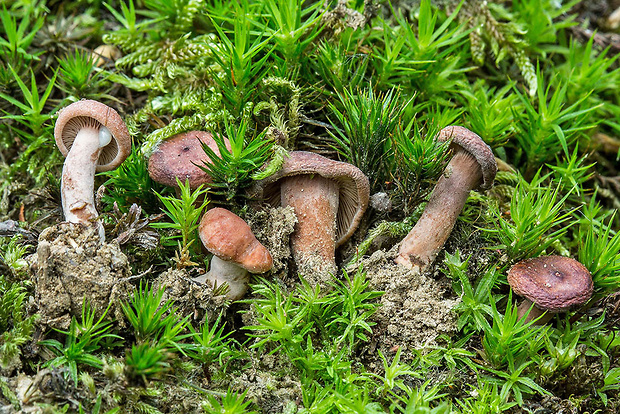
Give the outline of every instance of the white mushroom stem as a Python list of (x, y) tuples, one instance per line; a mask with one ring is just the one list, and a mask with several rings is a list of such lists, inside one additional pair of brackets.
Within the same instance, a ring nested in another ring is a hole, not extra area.
[[(102, 148), (111, 142), (111, 132), (103, 126), (99, 128), (88, 126), (80, 129), (67, 156), (63, 167), (61, 185), (62, 206), (66, 221), (78, 223), (91, 226), (98, 215), (94, 203), (94, 178), (97, 162)], [(101, 239), (105, 239), (103, 226), (98, 222), (99, 231)]]
[(215, 289), (227, 282), (229, 289), (225, 296), (230, 300), (234, 301), (242, 298), (245, 294), (248, 288), (248, 284), (250, 279), (250, 275), (248, 271), (232, 262), (224, 260), (214, 255), (211, 260), (210, 269), (206, 274), (196, 278), (194, 280), (201, 283), (208, 281)]
[(527, 312), (531, 309), (531, 310), (523, 322), (527, 323), (533, 320), (538, 319), (534, 325), (543, 325), (549, 322), (553, 317), (553, 313), (541, 309), (535, 305), (532, 301), (528, 299), (524, 299), (518, 307), (517, 309), (518, 317), (519, 319), (524, 318)]
[(419, 272), (425, 271), (442, 248), (451, 233), (458, 217), (466, 202), (470, 191), (478, 186), (482, 178), (481, 169), (475, 157), (465, 151), (458, 151), (449, 163), (445, 173), (439, 179), (419, 220), (402, 242), (395, 262)]
[[(296, 264), (311, 268), (313, 272), (305, 272), (306, 269), (298, 269), (303, 277), (311, 277), (314, 272), (335, 274), (337, 269), (335, 261), (337, 215), (339, 203), (339, 188), (337, 183), (333, 180), (316, 175), (299, 175), (283, 179), (281, 183), (281, 206), (293, 206), (298, 221), (291, 236), (291, 249)], [(309, 280), (311, 284), (316, 284), (313, 280)]]

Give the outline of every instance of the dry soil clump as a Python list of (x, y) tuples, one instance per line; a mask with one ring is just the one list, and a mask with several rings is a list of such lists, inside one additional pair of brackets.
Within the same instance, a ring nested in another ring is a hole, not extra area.
[(290, 245), (290, 236), (293, 232), (294, 226), (297, 221), (293, 207), (277, 207), (265, 206), (264, 208), (250, 214), (246, 217), (246, 221), (253, 231), (255, 236), (269, 251), (273, 260), (273, 268), (272, 272), (282, 278), (288, 273), (289, 267), (289, 261), (292, 256)]
[(252, 366), (239, 376), (235, 377), (230, 385), (235, 389), (247, 390), (247, 398), (253, 400), (260, 408), (261, 412), (267, 414), (289, 412), (296, 412), (298, 408), (297, 403), (302, 399), (301, 384), (294, 376), (287, 374), (281, 375), (282, 372), (291, 372), (295, 370), (289, 363), (278, 357), (273, 355), (264, 355), (259, 359), (255, 359)]
[(200, 324), (207, 321), (205, 320), (214, 321), (221, 312), (226, 309), (227, 303), (225, 295), (213, 296), (213, 289), (207, 284), (194, 281), (188, 274), (186, 270), (170, 269), (157, 276), (152, 282), (153, 289), (157, 290), (163, 287), (162, 303), (172, 300), (177, 309), (176, 313), (182, 317), (189, 315), (192, 322)]
[[(371, 289), (385, 291), (380, 300), (381, 305), (374, 316), (373, 341), (385, 355), (391, 354), (396, 347), (400, 347), (404, 351), (437, 345), (438, 337), (444, 334), (451, 335), (457, 332), (457, 315), (451, 310), (460, 300), (450, 296), (449, 285), (440, 282), (427, 275), (410, 270), (392, 262), (397, 253), (395, 248), (388, 252), (378, 251), (363, 261), (363, 267), (366, 271)], [(407, 359), (408, 352), (403, 352), (403, 358)]]
[(131, 274), (127, 257), (121, 251), (117, 243), (101, 243), (97, 227), (71, 223), (62, 223), (46, 229), (41, 233), (33, 266), (35, 273), (35, 302), (41, 316), (40, 323), (53, 328), (68, 329), (72, 316), (80, 316), (85, 298), (100, 316), (111, 305), (108, 315), (120, 321), (123, 319), (119, 300), (125, 300), (132, 288), (127, 279)]

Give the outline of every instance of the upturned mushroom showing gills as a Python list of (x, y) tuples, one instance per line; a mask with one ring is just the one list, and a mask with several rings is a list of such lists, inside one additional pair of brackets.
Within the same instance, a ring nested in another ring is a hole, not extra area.
[(293, 206), (297, 220), (291, 239), (292, 254), (299, 272), (311, 285), (326, 284), (330, 277), (336, 273), (335, 250), (353, 235), (368, 205), (369, 197), (369, 180), (357, 167), (350, 164), (332, 160), (317, 154), (303, 151), (290, 152), (281, 170), (267, 178), (256, 183), (254, 188), (256, 196), (275, 206)]
[(574, 306), (582, 305), (589, 300), (593, 292), (593, 282), (591, 274), (583, 264), (571, 258), (559, 256), (542, 256), (536, 258), (528, 259), (515, 264), (509, 271), (507, 275), (508, 282), (515, 293), (523, 297), (523, 301), (518, 308), (518, 317), (523, 318), (531, 307), (531, 310), (525, 319), (525, 323), (537, 319), (537, 324), (545, 324), (551, 319), (554, 313), (563, 312)]
[[(209, 159), (202, 147), (201, 142), (210, 147), (216, 155), (220, 155), (218, 147), (211, 133), (204, 131), (189, 131), (174, 136), (161, 143), (151, 155), (148, 162), (148, 169), (150, 177), (156, 182), (173, 187), (178, 187), (176, 179), (179, 178), (182, 183), (188, 182), (193, 191), (201, 185), (211, 183), (212, 179), (200, 166)], [(224, 138), (224, 142), (227, 148), (231, 148), (228, 139)]]
[(416, 271), (423, 272), (430, 266), (448, 238), (468, 197), (470, 190), (478, 188), (487, 189), (491, 187), (497, 170), (497, 165), (492, 150), (478, 135), (463, 127), (457, 126), (449, 126), (440, 131), (438, 139), (442, 141), (452, 140), (450, 146), (454, 154), (432, 192), (428, 203), (419, 220), (402, 242), (395, 262)]
[(211, 261), (210, 270), (204, 275), (193, 280), (203, 283), (208, 282), (215, 288), (224, 284), (228, 284), (229, 289), (226, 294), (228, 299), (234, 301), (243, 297), (247, 290), (250, 277), (250, 273), (265, 273), (273, 267), (272, 257), (268, 250), (258, 241), (245, 221), (232, 212), (222, 208), (214, 208), (204, 213), (199, 226), (199, 236), (206, 249), (214, 255)]
[[(61, 182), (61, 192), (63, 212), (67, 221), (89, 225), (96, 219), (98, 215), (94, 203), (94, 176), (96, 171), (108, 171), (117, 167), (124, 161), (131, 151), (131, 140), (130, 135), (124, 122), (115, 110), (102, 103), (91, 100), (84, 100), (73, 103), (62, 110), (56, 122), (54, 131), (56, 144), (66, 158), (63, 166)], [(99, 222), (100, 237), (104, 239), (103, 227)]]

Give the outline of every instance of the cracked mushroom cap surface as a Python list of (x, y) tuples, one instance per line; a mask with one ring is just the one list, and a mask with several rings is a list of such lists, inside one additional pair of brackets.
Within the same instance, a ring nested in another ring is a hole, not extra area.
[[(207, 184), (212, 182), (210, 175), (199, 167), (203, 165), (203, 160), (210, 160), (202, 147), (201, 142), (213, 150), (216, 155), (220, 156), (220, 151), (211, 133), (204, 131), (189, 131), (174, 136), (161, 143), (149, 158), (148, 165), (149, 174), (154, 181), (172, 187), (178, 187), (176, 180), (177, 176), (182, 182), (188, 181), (192, 191), (202, 184)], [(229, 142), (225, 138), (225, 145), (230, 148)]]
[(214, 208), (204, 213), (199, 226), (199, 236), (204, 246), (213, 254), (223, 260), (235, 263), (251, 273), (265, 273), (273, 267), (272, 257), (268, 250), (258, 241), (245, 221), (235, 214), (223, 208)]
[(92, 127), (97, 128), (104, 126), (111, 132), (112, 140), (101, 151), (96, 168), (97, 172), (113, 170), (123, 162), (131, 152), (131, 137), (125, 123), (116, 110), (100, 102), (92, 100), (81, 100), (71, 104), (60, 111), (55, 125), (54, 132), (56, 144), (63, 155), (67, 156), (80, 129), (84, 127)]
[(492, 150), (489, 145), (484, 142), (481, 137), (464, 127), (458, 126), (449, 126), (439, 131), (438, 140), (443, 141), (451, 140), (451, 148), (458, 146), (462, 150), (466, 151), (472, 155), (477, 161), (482, 171), (482, 182), (480, 185), (480, 189), (488, 189), (492, 187), (497, 170), (497, 164)]
[(532, 301), (538, 308), (552, 312), (561, 312), (569, 309), (570, 307), (580, 305), (588, 301), (593, 291), (593, 283), (591, 275), (587, 268), (579, 262), (571, 258), (560, 256), (543, 256), (529, 259), (516, 263), (509, 271), (507, 275), (508, 281), (514, 292)]
[(274, 206), (280, 205), (280, 186), (278, 181), (286, 177), (302, 175), (318, 175), (335, 181), (339, 188), (339, 202), (336, 227), (336, 247), (340, 246), (352, 236), (360, 222), (369, 202), (370, 191), (369, 180), (360, 169), (351, 164), (330, 159), (315, 153), (303, 151), (293, 151), (285, 161), (283, 167), (276, 173), (255, 183), (252, 190), (252, 195), (261, 199)]

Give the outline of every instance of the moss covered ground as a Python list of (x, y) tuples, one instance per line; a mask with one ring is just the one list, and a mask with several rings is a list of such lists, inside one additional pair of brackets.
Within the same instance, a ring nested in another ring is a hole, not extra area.
[[(253, 413), (617, 413), (620, 409), (620, 336), (620, 122), (620, 2), (608, 0), (419, 1), (183, 0), (4, 0), (0, 6), (0, 413)], [(294, 151), (307, 151), (357, 167), (368, 179), (370, 203), (352, 237), (336, 249), (334, 267), (296, 257), (289, 245), (299, 219), (292, 207), (271, 206), (254, 197), (257, 182), (278, 173)], [(62, 224), (61, 179), (64, 158), (55, 145), (54, 126), (62, 109), (85, 98), (114, 107), (126, 124), (132, 140), (132, 152), (119, 168), (95, 175), (95, 205), (107, 239), (102, 243), (96, 226)], [(454, 149), (437, 137), (450, 124), (465, 127), (479, 135), (493, 153), (498, 171), (489, 189), (473, 188), (444, 246), (419, 272), (394, 263), (401, 242), (421, 217), (437, 181), (451, 178)], [(225, 288), (195, 282), (209, 268), (211, 257), (202, 247), (197, 231), (202, 212), (221, 206), (241, 216), (272, 254), (274, 269), (253, 277), (242, 301), (228, 301)], [(517, 317), (518, 295), (508, 286), (507, 273), (516, 262), (551, 255), (570, 257), (582, 263), (593, 276), (593, 296), (584, 304), (553, 316), (547, 324), (534, 324)], [(215, 139), (212, 148), (204, 148), (204, 167), (213, 181), (199, 188), (165, 186), (149, 177), (148, 159), (168, 138), (191, 130), (210, 131)]]

